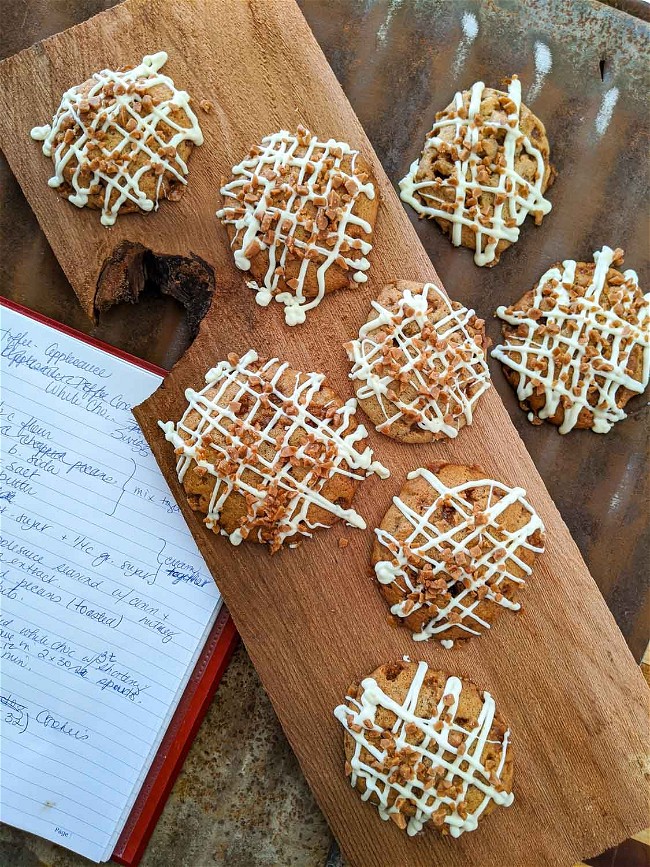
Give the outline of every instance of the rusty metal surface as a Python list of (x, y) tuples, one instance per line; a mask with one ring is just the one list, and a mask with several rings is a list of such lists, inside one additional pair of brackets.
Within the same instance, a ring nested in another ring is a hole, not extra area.
[[(514, 71), (522, 77), (524, 101), (536, 79), (535, 42), (545, 43), (553, 63), (530, 106), (546, 125), (559, 177), (549, 194), (554, 209), (541, 228), (525, 227), (520, 240), (494, 269), (477, 269), (468, 250), (453, 249), (434, 224), (412, 220), (449, 293), (487, 318), (489, 335), (497, 341), (500, 328), (491, 316), (498, 304), (516, 301), (552, 262), (565, 258), (587, 258), (604, 243), (626, 248), (626, 266), (636, 269), (646, 290), (650, 273), (648, 257), (648, 25), (620, 10), (645, 12), (638, 0), (611, 0), (609, 5), (580, 0), (298, 0), (303, 11), (392, 180), (397, 183), (419, 151), (435, 111), (447, 105), (454, 91), (481, 78), (492, 86)], [(328, 830), (308, 791), (245, 653), (241, 649), (217, 697), (146, 855), (144, 865), (305, 865), (323, 864), (329, 843)], [(650, 613), (647, 504), (650, 485), (647, 464), (649, 415), (646, 395), (628, 404), (629, 418), (604, 436), (578, 431), (561, 438), (553, 426), (531, 427), (496, 363), (491, 363), (493, 380), (637, 659), (647, 644)], [(3, 294), (63, 322), (169, 368), (191, 340), (183, 312), (172, 299), (149, 294), (136, 305), (114, 308), (95, 327), (81, 310), (4, 160), (0, 165), (0, 276)], [(3, 6), (3, 57), (114, 4), (109, 0), (8, 0)], [(4, 827), (0, 832), (0, 864), (69, 866), (86, 863), (56, 847)], [(619, 96), (607, 129), (599, 133), (595, 123), (607, 92), (617, 87)], [(479, 27), (475, 39), (465, 17), (471, 14)]]

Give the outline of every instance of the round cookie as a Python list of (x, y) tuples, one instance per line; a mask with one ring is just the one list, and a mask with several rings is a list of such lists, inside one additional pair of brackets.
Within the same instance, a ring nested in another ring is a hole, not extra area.
[(642, 295), (635, 271), (617, 269), (623, 262), (623, 251), (605, 246), (595, 253), (593, 264), (566, 260), (551, 267), (533, 288), (511, 307), (498, 307), (497, 314), (503, 321), (504, 344), (496, 347), (491, 354), (502, 363), (505, 376), (515, 389), (522, 408), (528, 411), (528, 419), (535, 424), (546, 420), (558, 426), (562, 435), (575, 428), (589, 428), (598, 433), (607, 433), (615, 423), (627, 417), (623, 409), (631, 397), (647, 388), (650, 374), (650, 294)]
[(479, 267), (496, 265), (503, 250), (518, 240), (521, 225), (530, 213), (538, 226), (552, 207), (543, 195), (556, 174), (550, 163), (550, 149), (544, 125), (521, 101), (521, 85), (516, 75), (508, 82), (508, 93), (486, 87), (483, 82), (476, 82), (470, 90), (456, 93), (453, 102), (437, 115), (432, 130), (428, 133), (420, 159), (413, 162), (406, 177), (400, 181), (401, 198), (420, 214), (436, 221), (455, 246), (465, 246), (475, 251), (474, 260)]
[(263, 360), (252, 349), (240, 358), (234, 353), (206, 374), (206, 386), (202, 391), (186, 390), (189, 406), (178, 424), (158, 422), (178, 454), (177, 475), (187, 494), (191, 508), (206, 515), (204, 520), (208, 528), (227, 536), (235, 546), (245, 539), (267, 544), (273, 554), (287, 541), (295, 544), (297, 536), (311, 536), (313, 529), (330, 526), (340, 519), (363, 530), (366, 524), (350, 506), (358, 483), (373, 471), (385, 478), (389, 473), (372, 459), (372, 450), (365, 446), (366, 429), (355, 422), (355, 400), (343, 403), (326, 384), (323, 374), (297, 372), (277, 359)]
[(335, 709), (335, 716), (344, 727), (345, 771), (363, 799), (375, 805), (382, 819), (392, 821), (412, 837), (429, 822), (440, 832), (456, 838), (477, 828), (479, 822), (498, 805), (512, 805), (513, 760), (509, 728), (497, 711), (491, 695), (478, 689), (471, 681), (429, 669), (426, 663), (405, 661), (383, 665), (348, 691), (346, 702)]
[(448, 648), (457, 640), (482, 634), (504, 608), (519, 610), (518, 592), (531, 572), (535, 556), (544, 550), (544, 530), (541, 520), (525, 498), (525, 490), (510, 487), (487, 477), (481, 468), (444, 463), (411, 471), (398, 497), (394, 498), (376, 534), (372, 557), (376, 578), (392, 613), (411, 629), (416, 641), (434, 638)]
[(316, 307), (327, 293), (366, 282), (369, 265), (370, 239), (378, 208), (378, 200), (372, 171), (362, 155), (344, 142), (322, 141), (302, 127), (294, 134), (284, 130), (263, 138), (233, 170), (233, 179), (221, 189), (225, 205), (217, 214), (227, 228), (237, 268), (251, 273), (253, 279), (248, 285), (255, 290), (257, 303), (266, 307), (274, 298), (285, 306), (285, 319), (289, 326), (304, 322), (307, 311)]
[(43, 153), (53, 158), (55, 174), (47, 183), (76, 206), (102, 210), (101, 223), (106, 226), (114, 225), (119, 212), (148, 211), (156, 210), (160, 199), (180, 200), (186, 187), (187, 162), (194, 145), (202, 145), (203, 139), (197, 118), (191, 108), (188, 93), (177, 90), (171, 78), (159, 72), (169, 56), (164, 52), (143, 57), (141, 65), (114, 70), (104, 69), (65, 93), (50, 126), (36, 127), (31, 131), (32, 138), (43, 141)]
[(404, 443), (420, 443), (456, 436), (463, 426), (472, 422), (474, 404), (491, 383), (485, 355), (488, 345), (483, 321), (474, 312), (451, 300), (433, 284), (420, 284), (400, 280), (383, 288), (376, 301), (371, 302), (373, 310), (360, 330), (359, 338), (345, 346), (353, 365), (350, 377), (354, 382), (360, 406), (380, 432)]

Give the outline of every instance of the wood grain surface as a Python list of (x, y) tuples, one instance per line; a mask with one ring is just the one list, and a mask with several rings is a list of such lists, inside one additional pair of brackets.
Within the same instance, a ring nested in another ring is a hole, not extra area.
[[(408, 632), (387, 626), (386, 608), (368, 573), (372, 533), (338, 527), (273, 558), (258, 546), (231, 547), (227, 540), (210, 533), (187, 507), (175, 478), (173, 456), (155, 422), (180, 417), (186, 386), (200, 387), (205, 370), (230, 351), (256, 350), (280, 355), (296, 367), (326, 371), (341, 396), (352, 395), (343, 345), (366, 319), (370, 299), (391, 279), (437, 280), (433, 268), (349, 104), (296, 6), (290, 0), (150, 2), (132, 0), (3, 63), (1, 71), (0, 142), (86, 311), (93, 313), (95, 284), (103, 262), (122, 240), (138, 242), (160, 254), (198, 255), (214, 268), (217, 286), (212, 306), (191, 349), (137, 416), (221, 590), (315, 795), (351, 864), (387, 867), (482, 864), (486, 867), (568, 865), (608, 848), (647, 824), (644, 750), (648, 734), (648, 690), (629, 650), (494, 389), (482, 398), (475, 424), (452, 443), (403, 447), (373, 432), (370, 438), (377, 457), (393, 471), (390, 480), (370, 479), (362, 485), (354, 505), (375, 527), (410, 469), (437, 459), (477, 463), (497, 479), (524, 486), (547, 527), (547, 551), (537, 562), (520, 616), (503, 616), (488, 635), (451, 651), (412, 642)], [(516, 803), (488, 818), (478, 831), (455, 841), (427, 833), (410, 840), (359, 800), (343, 775), (342, 734), (331, 713), (352, 680), (405, 653), (470, 678), (491, 691), (514, 733)], [(369, 281), (363, 288), (327, 298), (302, 327), (286, 329), (279, 304), (261, 310), (232, 262), (225, 232), (215, 220), (219, 182), (254, 140), (283, 126), (292, 128), (300, 121), (321, 135), (345, 138), (372, 162), (382, 196)], [(179, 86), (216, 104), (203, 121), (206, 144), (192, 155), (189, 192), (179, 204), (163, 204), (156, 215), (124, 217), (111, 231), (100, 228), (97, 212), (78, 212), (45, 186), (50, 166), (26, 135), (33, 125), (48, 120), (62, 90), (106, 64), (131, 61), (162, 47), (170, 53), (168, 70)], [(18, 92), (31, 91), (31, 100), (10, 100), (5, 86), (10, 79)], [(351, 540), (343, 551), (336, 544), (341, 535)]]

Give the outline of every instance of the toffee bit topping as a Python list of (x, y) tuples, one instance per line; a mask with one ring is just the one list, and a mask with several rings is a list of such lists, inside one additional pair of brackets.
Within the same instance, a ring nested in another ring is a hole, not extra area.
[[(124, 67), (116, 71), (107, 69), (94, 73), (89, 81), (66, 91), (50, 126), (32, 128), (31, 138), (43, 141), (43, 153), (54, 158), (54, 175), (48, 182), (49, 186), (69, 188), (68, 200), (78, 207), (86, 206), (91, 195), (105, 190), (101, 219), (103, 226), (114, 225), (120, 209), (127, 203), (147, 212), (157, 209), (160, 197), (178, 198), (179, 185), (186, 185), (187, 166), (176, 150), (181, 143), (203, 144), (203, 136), (196, 116), (191, 108), (189, 94), (177, 90), (172, 79), (160, 72), (168, 57), (165, 52), (145, 56), (137, 67)], [(156, 179), (154, 198), (148, 197), (142, 182), (153, 175)], [(170, 93), (164, 98), (154, 97), (148, 92), (154, 88)], [(173, 113), (182, 111), (188, 126), (174, 120)], [(107, 139), (113, 143), (110, 149), (106, 146)]]
[[(477, 635), (489, 627), (479, 603), (491, 603), (516, 611), (521, 605), (511, 599), (532, 570), (524, 555), (525, 550), (539, 555), (544, 550), (542, 521), (525, 498), (526, 492), (520, 488), (510, 488), (492, 479), (472, 480), (449, 489), (434, 472), (421, 468), (410, 473), (408, 479), (423, 478), (431, 488), (430, 496), (415, 510), (397, 496), (392, 501), (410, 528), (396, 536), (380, 527), (374, 531), (388, 558), (375, 563), (375, 574), (379, 583), (397, 588), (403, 598), (391, 607), (391, 613), (403, 619), (417, 611), (420, 631), (412, 635), (415, 640), (437, 639), (447, 646), (447, 634), (451, 629), (453, 637)], [(504, 530), (504, 512), (517, 503), (525, 516), (517, 530)]]
[(562, 407), (563, 415), (559, 431), (563, 435), (574, 428), (586, 409), (589, 415), (593, 432), (604, 433), (627, 415), (618, 404), (620, 389), (640, 393), (647, 387), (650, 376), (650, 294), (643, 295), (639, 288), (637, 274), (630, 269), (621, 274), (612, 265), (622, 264), (623, 251), (605, 246), (594, 254), (594, 266), (587, 278), (574, 260), (568, 260), (546, 272), (535, 287), (530, 309), (498, 307), (496, 314), (512, 328), (503, 345), (496, 346), (491, 355), (518, 374), (517, 395), (524, 408), (532, 396), (544, 397), (544, 403), (530, 419), (534, 423), (553, 417)]
[[(289, 367), (277, 359), (261, 361), (252, 349), (240, 358), (234, 352), (206, 374), (206, 385), (202, 391), (186, 390), (189, 406), (179, 422), (158, 423), (178, 455), (177, 472), (181, 483), (190, 468), (199, 475), (208, 473), (215, 481), (205, 522), (209, 528), (228, 536), (234, 546), (249, 537), (269, 545), (272, 554), (295, 535), (311, 536), (314, 528), (324, 525), (313, 512), (325, 511), (355, 527), (365, 528), (365, 523), (357, 512), (329, 499), (324, 486), (339, 477), (361, 481), (373, 472), (385, 478), (389, 472), (373, 459), (372, 449), (364, 445), (367, 434), (364, 427), (355, 425), (356, 401), (351, 400), (330, 412), (332, 405), (318, 400), (325, 377), (315, 373), (285, 377)], [(247, 507), (238, 528), (228, 535), (220, 526), (221, 513), (233, 493), (242, 497)]]
[(444, 293), (433, 284), (425, 284), (420, 292), (404, 291), (396, 304), (386, 308), (376, 301), (371, 302), (377, 316), (360, 328), (359, 338), (347, 344), (348, 355), (353, 362), (350, 378), (361, 383), (356, 392), (360, 400), (375, 398), (385, 418), (376, 429), (391, 436), (398, 420), (405, 420), (411, 427), (430, 432), (435, 436), (456, 437), (461, 426), (472, 422), (473, 405), (490, 384), (490, 377), (483, 347), (472, 334), (480, 326), (474, 312), (450, 301)]
[[(375, 199), (375, 186), (357, 167), (359, 153), (347, 144), (331, 139), (323, 143), (302, 126), (295, 135), (284, 130), (264, 138), (233, 171), (234, 179), (223, 187), (224, 206), (217, 214), (224, 224), (234, 226), (233, 248), (236, 267), (247, 272), (251, 266), (249, 251), (254, 242), (268, 252), (268, 267), (260, 286), (254, 280), (248, 285), (256, 291), (256, 302), (266, 307), (273, 298), (284, 305), (287, 325), (304, 323), (307, 311), (317, 306), (326, 292), (327, 272), (332, 268), (346, 273), (351, 285), (365, 282), (370, 264), (366, 257), (370, 250), (371, 224), (358, 215), (360, 196)], [(316, 282), (316, 293), (306, 289), (307, 280)]]
[[(429, 687), (428, 665), (419, 661), (405, 699), (401, 705), (388, 696), (373, 677), (365, 678), (356, 692), (334, 710), (335, 716), (354, 741), (354, 753), (345, 763), (345, 771), (353, 787), (361, 788), (365, 799), (371, 797), (382, 819), (392, 821), (410, 836), (417, 834), (428, 821), (454, 838), (477, 828), (479, 817), (490, 802), (504, 806), (512, 804), (514, 797), (502, 780), (511, 733), (505, 726), (495, 724), (496, 707), (492, 697), (488, 692), (479, 693), (482, 707), (475, 722), (458, 719), (458, 712), (463, 700), (464, 683), (458, 677), (448, 676), (442, 689), (443, 697), (429, 716), (419, 716), (416, 711), (423, 686)], [(387, 712), (395, 719), (390, 731), (382, 731), (373, 721)], [(471, 814), (468, 808), (469, 793), (479, 801)]]
[[(426, 140), (422, 158), (433, 166), (435, 177), (429, 180), (418, 159), (412, 163), (408, 174), (399, 182), (401, 198), (423, 216), (452, 222), (451, 239), (455, 247), (461, 244), (463, 227), (468, 226), (475, 234), (475, 263), (481, 267), (497, 261), (499, 241), (516, 242), (519, 236), (519, 227), (530, 213), (538, 224), (551, 209), (551, 204), (542, 196), (546, 170), (542, 153), (524, 133), (521, 127), (521, 83), (514, 75), (508, 85), (508, 95), (488, 92), (483, 82), (476, 82), (468, 93), (456, 93), (452, 109), (438, 113)], [(526, 177), (515, 169), (515, 158), (526, 153)], [(492, 94), (497, 94), (499, 104), (491, 107)]]

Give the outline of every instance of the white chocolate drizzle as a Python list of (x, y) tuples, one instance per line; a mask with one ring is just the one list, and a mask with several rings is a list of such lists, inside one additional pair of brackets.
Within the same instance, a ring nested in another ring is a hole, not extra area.
[[(65, 181), (64, 172), (69, 163), (75, 168), (69, 183), (72, 189), (67, 199), (79, 208), (85, 206), (94, 187), (104, 186), (104, 195), (101, 222), (104, 226), (114, 225), (120, 209), (126, 202), (135, 204), (145, 213), (157, 209), (163, 181), (166, 177), (185, 185), (188, 168), (177, 149), (182, 142), (189, 141), (196, 145), (202, 144), (203, 137), (197, 118), (190, 105), (190, 97), (186, 92), (177, 90), (172, 79), (159, 71), (168, 59), (167, 52), (144, 56), (140, 65), (124, 70), (105, 69), (92, 75), (93, 85), (77, 85), (65, 92), (51, 125), (32, 128), (30, 137), (43, 142), (43, 153), (54, 160), (54, 175), (47, 181), (50, 187), (60, 187)], [(152, 170), (157, 177), (155, 200), (150, 199), (140, 185), (141, 180), (150, 177)], [(147, 93), (157, 85), (164, 85), (172, 94), (166, 98), (153, 98)], [(179, 124), (170, 115), (179, 108), (183, 111), (190, 125), (186, 127)], [(130, 159), (143, 154), (147, 161), (133, 172), (129, 165)], [(117, 143), (108, 149), (104, 143), (106, 134), (122, 136)]]
[[(398, 497), (393, 497), (393, 503), (413, 528), (405, 538), (399, 540), (382, 528), (374, 529), (378, 540), (392, 556), (375, 564), (377, 581), (383, 585), (395, 584), (404, 598), (389, 609), (395, 615), (403, 619), (424, 607), (432, 616), (413, 637), (417, 642), (430, 639), (447, 640), (445, 632), (458, 628), (469, 635), (477, 635), (491, 626), (476, 611), (482, 599), (516, 612), (521, 605), (509, 599), (504, 581), (522, 586), (526, 580), (514, 571), (530, 575), (532, 570), (520, 554), (524, 548), (538, 555), (544, 551), (543, 541), (539, 548), (530, 541), (536, 531), (544, 532), (542, 521), (525, 498), (526, 492), (520, 487), (511, 488), (492, 479), (472, 480), (450, 488), (432, 471), (420, 467), (406, 476), (410, 480), (421, 477), (431, 486), (431, 502), (421, 514)], [(528, 517), (524, 524), (514, 531), (505, 530), (500, 519), (504, 512), (515, 503), (522, 505)], [(486, 508), (480, 512), (467, 493), (482, 488), (488, 489)], [(454, 521), (446, 520), (442, 529), (432, 516), (444, 507), (452, 509), (455, 514)], [(421, 561), (414, 565), (414, 557)]]
[[(273, 298), (285, 307), (285, 319), (288, 325), (304, 323), (307, 312), (318, 305), (326, 292), (327, 271), (334, 265), (350, 273), (351, 284), (366, 282), (370, 264), (366, 257), (372, 246), (358, 234), (371, 235), (372, 225), (355, 214), (360, 195), (374, 200), (376, 188), (370, 179), (362, 180), (356, 170), (358, 152), (345, 143), (331, 139), (324, 142), (301, 127), (296, 134), (283, 130), (262, 139), (261, 145), (253, 148), (250, 155), (233, 168), (234, 179), (223, 187), (224, 207), (216, 213), (224, 223), (234, 226), (235, 234), (232, 243), (236, 267), (245, 271), (250, 270), (252, 257), (265, 250), (268, 256), (268, 266), (260, 287), (255, 280), (246, 284), (255, 290), (257, 304), (267, 306)], [(305, 281), (309, 272), (315, 273), (318, 293), (311, 299), (304, 294)], [(301, 260), (297, 276), (285, 280), (285, 272), (292, 259)], [(298, 231), (306, 233), (307, 241), (297, 236)], [(341, 166), (349, 159), (349, 172)]]
[[(221, 511), (232, 492), (240, 493), (247, 501), (248, 509), (240, 527), (229, 535), (230, 542), (236, 546), (246, 537), (257, 538), (260, 530), (268, 530), (269, 515), (274, 515), (274, 525), (264, 538), (275, 551), (287, 540), (297, 535), (311, 536), (311, 530), (324, 525), (311, 521), (308, 515), (311, 506), (316, 506), (360, 529), (365, 529), (366, 523), (354, 509), (344, 509), (321, 494), (326, 482), (338, 474), (359, 481), (374, 472), (384, 479), (390, 474), (382, 465), (372, 460), (373, 454), (369, 446), (360, 452), (356, 446), (368, 436), (363, 424), (348, 431), (356, 410), (354, 398), (339, 406), (333, 402), (325, 407), (321, 419), (310, 410), (312, 402), (323, 385), (324, 375), (315, 373), (297, 374), (293, 391), (284, 393), (279, 382), (289, 366), (274, 359), (258, 364), (257, 352), (250, 350), (240, 358), (221, 362), (206, 374), (206, 386), (199, 393), (188, 387), (185, 394), (189, 405), (178, 424), (171, 421), (158, 423), (178, 454), (177, 473), (180, 482), (193, 463), (216, 479), (205, 522), (210, 529), (218, 528)], [(305, 442), (296, 447), (290, 442), (299, 430), (306, 434)], [(299, 481), (292, 472), (296, 465), (308, 470)], [(194, 411), (200, 415), (199, 423), (188, 424), (188, 416)], [(273, 447), (272, 458), (262, 455), (262, 445)], [(264, 411), (271, 414), (268, 421), (258, 419)], [(240, 411), (244, 400), (250, 408), (245, 412)], [(226, 443), (215, 442), (212, 433)]]
[[(408, 173), (399, 183), (401, 199), (423, 216), (442, 219), (452, 223), (451, 240), (455, 247), (461, 244), (463, 227), (469, 227), (475, 234), (475, 263), (484, 266), (495, 261), (498, 242), (503, 239), (511, 243), (518, 241), (521, 225), (531, 212), (538, 220), (551, 210), (551, 203), (544, 198), (542, 188), (546, 170), (543, 155), (524, 133), (520, 125), (521, 103), (521, 83), (514, 75), (508, 87), (508, 97), (504, 105), (505, 123), (492, 116), (482, 121), (480, 113), (485, 87), (484, 82), (477, 82), (471, 87), (469, 105), (465, 107), (461, 91), (455, 94), (452, 113), (444, 112), (442, 117), (434, 123), (425, 143), (425, 150), (436, 149), (455, 165), (451, 177), (416, 180), (420, 160), (413, 161)], [(502, 131), (505, 137), (497, 155), (498, 162), (485, 167), (482, 143), (486, 134), (497, 135)], [(515, 160), (519, 146), (536, 164), (534, 182), (530, 182), (516, 171)], [(493, 205), (481, 210), (479, 199), (483, 192), (494, 196)], [(450, 126), (455, 135), (451, 144), (439, 134)]]
[[(517, 397), (523, 402), (533, 395), (544, 395), (544, 404), (537, 413), (540, 420), (554, 416), (560, 405), (565, 413), (559, 431), (563, 435), (574, 428), (582, 410), (589, 410), (593, 417), (592, 430), (598, 433), (607, 433), (616, 422), (626, 418), (626, 413), (616, 403), (619, 387), (640, 393), (648, 386), (650, 371), (650, 294), (642, 295), (639, 290), (637, 273), (627, 269), (616, 284), (608, 285), (609, 300), (605, 307), (604, 290), (616, 252), (606, 245), (602, 250), (594, 253), (595, 269), (589, 286), (585, 289), (575, 285), (576, 261), (568, 260), (546, 272), (535, 287), (532, 303), (528, 310), (499, 307), (496, 314), (518, 330), (505, 343), (494, 348), (492, 356), (519, 374)], [(629, 369), (633, 351), (639, 347), (643, 358), (640, 379), (634, 378)]]
[[(392, 819), (412, 837), (430, 820), (440, 828), (445, 824), (451, 836), (457, 838), (465, 832), (476, 830), (481, 815), (490, 803), (509, 807), (515, 796), (506, 790), (500, 778), (505, 765), (511, 736), (508, 728), (498, 740), (490, 738), (496, 710), (494, 699), (488, 692), (481, 693), (482, 705), (475, 728), (465, 728), (456, 719), (464, 683), (458, 677), (449, 676), (434, 714), (425, 718), (416, 713), (419, 696), (428, 670), (428, 664), (420, 660), (404, 702), (399, 704), (387, 695), (372, 677), (365, 678), (360, 684), (361, 692), (357, 698), (346, 697), (349, 704), (339, 705), (334, 711), (335, 716), (356, 743), (350, 763), (351, 784), (354, 788), (361, 779), (365, 784), (362, 800), (377, 798), (379, 815), (385, 820)], [(375, 720), (380, 707), (390, 711), (397, 717), (388, 739)], [(411, 779), (405, 779), (384, 764), (395, 755), (400, 756), (413, 771)], [(496, 768), (487, 770), (482, 754), (489, 744), (499, 756)], [(471, 788), (484, 795), (473, 813), (466, 810), (466, 797)], [(417, 772), (426, 777), (430, 769), (437, 769), (434, 784), (425, 788)], [(399, 810), (405, 800), (416, 811), (407, 819)], [(381, 739), (368, 739), (369, 732), (381, 733)], [(420, 743), (414, 743), (420, 733), (423, 737)], [(363, 750), (371, 756), (362, 758)]]
[[(353, 363), (350, 379), (363, 383), (357, 390), (359, 400), (375, 398), (384, 414), (384, 421), (376, 427), (378, 431), (390, 434), (391, 425), (402, 418), (424, 431), (453, 438), (457, 436), (461, 423), (471, 425), (474, 404), (490, 385), (490, 375), (484, 352), (467, 329), (476, 313), (459, 305), (455, 310), (445, 293), (429, 282), (419, 291), (404, 290), (394, 310), (387, 309), (374, 299), (371, 303), (378, 316), (361, 326), (358, 339), (348, 344), (348, 354)], [(406, 400), (405, 390), (414, 396)], [(441, 306), (443, 311), (438, 317), (437, 312)]]

